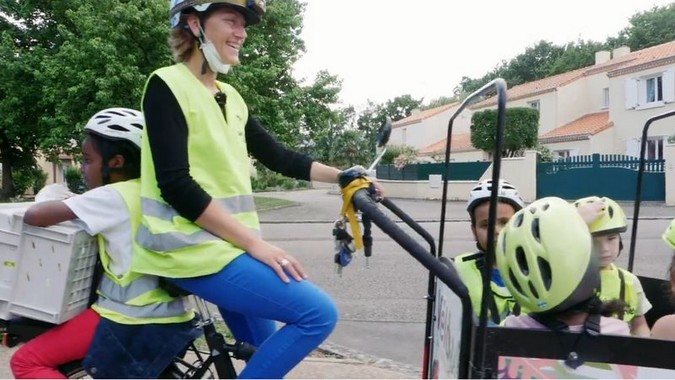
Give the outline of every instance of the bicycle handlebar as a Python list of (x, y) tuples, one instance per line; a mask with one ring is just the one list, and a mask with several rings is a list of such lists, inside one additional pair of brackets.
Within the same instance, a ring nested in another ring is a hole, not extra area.
[[(454, 270), (442, 263), (431, 253), (424, 248), (380, 210), (377, 204), (371, 197), (366, 189), (360, 189), (355, 192), (352, 199), (354, 205), (376, 225), (404, 249), (409, 253), (428, 270), (447, 286), (464, 302), (470, 302), (469, 297), (468, 290)], [(403, 221), (420, 234), (426, 239), (433, 239), (422, 227), (394, 205), (390, 200), (381, 202), (385, 207), (392, 206), (396, 209), (395, 213), (400, 217), (402, 216)]]

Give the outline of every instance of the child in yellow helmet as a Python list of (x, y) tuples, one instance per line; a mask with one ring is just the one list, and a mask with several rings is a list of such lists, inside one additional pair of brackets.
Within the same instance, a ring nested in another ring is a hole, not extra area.
[(598, 297), (597, 290), (600, 284), (597, 255), (594, 255), (586, 217), (566, 201), (554, 196), (537, 200), (515, 214), (499, 234), (496, 250), (496, 263), (508, 289), (519, 304), (530, 313), (507, 317), (502, 324), (507, 327), (543, 329), (558, 331), (588, 332), (593, 335), (599, 334), (628, 335), (629, 329), (626, 323), (617, 319), (604, 317), (603, 314), (616, 312), (618, 306), (623, 306), (620, 302), (602, 303)]
[(613, 264), (621, 252), (623, 246), (620, 233), (627, 231), (627, 220), (624, 212), (620, 205), (610, 198), (587, 197), (576, 201), (575, 206), (579, 207), (587, 203), (602, 202), (604, 209), (599, 218), (589, 224), (589, 230), (593, 238), (594, 251), (598, 255), (601, 272), (601, 280), (600, 299), (604, 301), (619, 299), (627, 304), (626, 311), (616, 316), (630, 324), (631, 335), (647, 337), (651, 334), (644, 315), (651, 309), (652, 305), (646, 297), (639, 278), (628, 271)]
[[(653, 338), (665, 340), (675, 340), (675, 314), (671, 314), (662, 317), (657, 320), (653, 326), (651, 332)], [(675, 220), (674, 218), (662, 236), (663, 240), (671, 249), (675, 250)], [(671, 294), (675, 295), (675, 253), (674, 251), (669, 269)]]

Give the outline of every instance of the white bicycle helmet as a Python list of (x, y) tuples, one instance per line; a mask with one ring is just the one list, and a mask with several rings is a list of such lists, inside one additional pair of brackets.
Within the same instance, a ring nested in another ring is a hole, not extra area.
[[(482, 202), (490, 199), (492, 188), (492, 179), (480, 181), (481, 182), (471, 190), (467, 204), (467, 210), (471, 216), (475, 208)], [(520, 196), (518, 190), (511, 184), (507, 181), (500, 179), (499, 181), (498, 196), (499, 201), (507, 203), (514, 207), (515, 211), (518, 211), (524, 207), (524, 202)]]
[(85, 131), (95, 134), (108, 139), (117, 140), (124, 140), (134, 143), (140, 150), (141, 146), (141, 137), (144, 124), (144, 118), (142, 113), (133, 109), (123, 108), (110, 108), (98, 112), (90, 118), (85, 127)]
[(193, 10), (199, 12), (204, 12), (208, 10), (210, 6), (215, 4), (229, 7), (239, 12), (244, 16), (247, 26), (258, 24), (266, 11), (266, 0), (171, 0), (170, 5), (170, 16), (171, 28), (175, 28), (179, 26), (181, 13), (189, 10)]

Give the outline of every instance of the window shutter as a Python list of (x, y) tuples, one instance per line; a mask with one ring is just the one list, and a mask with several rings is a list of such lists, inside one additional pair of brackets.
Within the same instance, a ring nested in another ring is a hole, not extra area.
[(675, 69), (670, 69), (663, 73), (662, 81), (663, 91), (663, 101), (666, 103), (675, 102)]
[(637, 107), (638, 95), (638, 83), (636, 78), (630, 78), (625, 80), (625, 86), (624, 92), (625, 102), (625, 109), (633, 109)]
[(640, 153), (640, 139), (638, 138), (630, 138), (626, 140), (626, 155), (635, 157), (639, 157)]

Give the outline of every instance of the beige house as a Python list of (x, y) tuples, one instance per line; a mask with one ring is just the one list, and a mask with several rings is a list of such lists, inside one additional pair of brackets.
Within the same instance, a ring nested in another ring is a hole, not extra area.
[[(450, 119), (460, 105), (459, 103), (453, 103), (422, 111), (416, 110), (408, 117), (392, 123), (392, 131), (389, 142), (390, 145), (406, 145), (417, 149), (420, 156), (426, 156), (422, 152), (433, 142), (444, 141), (447, 135), (448, 123)], [(468, 110), (464, 110), (453, 122), (453, 136), (464, 135), (468, 137), (470, 127), (472, 111)], [(444, 146), (440, 152), (444, 152)], [(468, 148), (472, 148), (469, 143)], [(453, 140), (453, 147), (455, 143)]]
[(38, 164), (45, 173), (47, 173), (47, 179), (46, 184), (61, 183), (66, 183), (64, 174), (67, 167), (74, 165), (74, 159), (69, 155), (62, 154), (58, 156), (59, 162), (55, 163), (48, 161), (43, 157), (39, 156), (37, 160)]
[[(594, 65), (510, 88), (507, 92), (508, 99), (507, 107), (531, 107), (540, 110), (539, 129), (540, 142), (553, 151), (555, 157), (565, 157), (595, 153), (638, 155), (642, 130), (646, 120), (655, 115), (675, 110), (675, 41), (633, 52), (626, 47), (596, 53)], [(654, 123), (650, 129), (647, 144), (647, 158), (663, 158), (664, 141), (671, 135), (675, 134), (675, 120), (668, 119)], [(452, 140), (453, 149), (451, 157), (458, 161), (472, 161), (489, 158), (487, 154), (470, 146), (470, 139), (458, 130)], [(428, 144), (419, 150), (420, 155), (437, 155), (439, 150), (444, 151), (446, 143), (444, 138), (437, 140), (427, 140)], [(496, 108), (497, 98), (493, 97), (472, 105), (467, 113)], [(418, 128), (425, 128), (423, 119)], [(406, 124), (406, 118), (397, 123)], [(470, 132), (466, 127), (464, 134)]]

